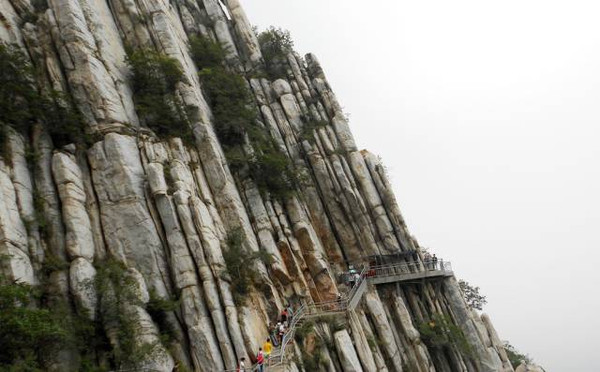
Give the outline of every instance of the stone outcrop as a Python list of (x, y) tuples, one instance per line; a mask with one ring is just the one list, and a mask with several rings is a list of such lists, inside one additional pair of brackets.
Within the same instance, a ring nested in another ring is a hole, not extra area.
[[(0, 265), (4, 278), (34, 285), (46, 285), (52, 298), (66, 299), (72, 313), (101, 323), (112, 348), (120, 348), (115, 311), (136, 320), (135, 337), (139, 345), (154, 345), (142, 366), (155, 371), (187, 370), (216, 371), (234, 368), (241, 356), (251, 361), (267, 336), (267, 328), (286, 304), (328, 301), (347, 289), (337, 280), (350, 262), (362, 262), (366, 256), (420, 249), (409, 233), (382, 165), (374, 154), (357, 149), (348, 121), (315, 55), (302, 57), (291, 51), (282, 60), (287, 76), (272, 81), (256, 73), (265, 67), (257, 37), (238, 0), (167, 1), (163, 0), (49, 0), (46, 7), (30, 0), (0, 0), (0, 41), (18, 45), (38, 71), (39, 86), (69, 94), (82, 116), (82, 125), (95, 141), (88, 146), (56, 146), (42, 125), (35, 125), (29, 134), (9, 130), (0, 158)], [(513, 371), (502, 344), (488, 317), (468, 310), (454, 278), (442, 282), (396, 286), (392, 284), (370, 288), (359, 307), (345, 318), (345, 329), (332, 330), (325, 319), (316, 321), (328, 340), (314, 352), (320, 354), (320, 369), (330, 371)], [(231, 169), (215, 131), (215, 123), (187, 45), (193, 35), (202, 35), (223, 45), (229, 70), (244, 76), (259, 114), (258, 123), (302, 176), (302, 184), (291, 195), (277, 198), (264, 191), (247, 172)], [(183, 79), (177, 86), (177, 95), (187, 107), (194, 136), (192, 144), (178, 138), (160, 139), (144, 126), (136, 111), (125, 50), (151, 48), (175, 60), (182, 67)], [(441, 348), (427, 343), (418, 328), (436, 314), (444, 314), (458, 324), (468, 341), (470, 353), (449, 344)], [(100, 291), (95, 284), (107, 262), (117, 262), (136, 287), (135, 296), (113, 308), (106, 305), (117, 298), (119, 289), (109, 285)], [(243, 269), (254, 272), (253, 281), (242, 299), (226, 261), (231, 236), (238, 233), (243, 251), (250, 258)], [(79, 370), (78, 359), (67, 350), (47, 367), (64, 371)], [(157, 317), (151, 303), (176, 299), (175, 306)], [(279, 369), (307, 372), (307, 364), (293, 361)], [(112, 369), (125, 368), (106, 355), (97, 361)], [(294, 361), (308, 360), (296, 346)], [(254, 259), (261, 254), (270, 256), (269, 260)]]

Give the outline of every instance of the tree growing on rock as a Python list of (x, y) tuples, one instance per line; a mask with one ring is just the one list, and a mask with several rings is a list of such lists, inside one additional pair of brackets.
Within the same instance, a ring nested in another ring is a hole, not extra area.
[(480, 294), (480, 287), (474, 286), (467, 282), (463, 280), (459, 280), (459, 285), (464, 298), (468, 306), (473, 309), (476, 309), (481, 311), (483, 307), (487, 302), (486, 296)]
[(38, 308), (32, 305), (40, 296), (40, 291), (29, 285), (10, 280), (0, 274), (0, 345), (2, 345), (2, 352), (0, 352), (0, 370), (10, 370), (35, 371), (41, 368), (44, 355), (56, 353), (64, 346), (68, 337), (68, 331), (53, 314), (50, 310)]
[(193, 144), (193, 136), (190, 122), (188, 118), (189, 109), (177, 93), (177, 85), (184, 81), (184, 73), (178, 61), (168, 56), (150, 49), (130, 50), (126, 60), (131, 69), (131, 81), (135, 99), (135, 104), (139, 117), (146, 126), (154, 131), (159, 138), (180, 137), (186, 144)]
[(504, 348), (507, 354), (509, 360), (513, 368), (517, 368), (521, 363), (523, 361), (528, 364), (533, 362), (531, 358), (527, 354), (523, 354), (507, 341), (504, 341)]
[(56, 146), (62, 146), (72, 143), (84, 143), (90, 140), (84, 131), (81, 115), (67, 95), (49, 88), (42, 89), (36, 82), (36, 70), (18, 45), (0, 43), (0, 157), (9, 158), (6, 143), (9, 127), (20, 133), (27, 134), (36, 123), (43, 124)]
[(286, 77), (287, 73), (285, 65), (285, 61), (288, 53), (292, 52), (294, 44), (289, 31), (271, 26), (266, 30), (262, 32), (258, 35), (258, 39), (265, 64), (267, 74), (270, 79), (273, 80)]
[[(273, 197), (280, 199), (290, 195), (301, 180), (302, 176), (282, 150), (274, 142), (265, 126), (258, 123), (258, 111), (247, 83), (244, 77), (226, 68), (225, 51), (218, 43), (202, 36), (197, 36), (190, 39), (190, 50), (194, 60), (200, 71), (199, 76), (202, 83), (203, 91), (207, 98), (213, 115), (215, 131), (224, 150), (230, 167), (235, 171), (242, 170), (253, 178), (261, 192), (268, 193)], [(253, 151), (249, 152), (243, 147), (247, 144), (252, 147)], [(286, 43), (282, 41), (272, 41), (277, 45)], [(280, 40), (274, 35), (272, 40)]]

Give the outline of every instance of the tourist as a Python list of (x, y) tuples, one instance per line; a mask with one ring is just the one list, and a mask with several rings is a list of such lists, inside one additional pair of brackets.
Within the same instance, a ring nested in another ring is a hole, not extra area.
[(293, 311), (291, 304), (288, 303), (286, 308), (288, 315), (289, 321), (291, 322), (293, 315), (294, 314)]
[(265, 358), (261, 347), (259, 349), (257, 357), (257, 363), (258, 367), (257, 370), (259, 372), (264, 372), (264, 364)]
[(276, 326), (276, 330), (278, 338), (278, 342), (281, 346), (284, 330), (285, 330), (284, 325), (280, 322), (278, 322)]
[(350, 265), (347, 277), (348, 279), (348, 284), (350, 288), (354, 287), (355, 281), (355, 275), (356, 271), (353, 266), (354, 265)]
[(268, 330), (272, 344), (277, 347), (278, 345), (279, 347), (278, 334), (278, 330), (276, 326), (272, 323), (270, 323)]
[(269, 338), (268, 337), (263, 345), (264, 354), (265, 358), (266, 359), (268, 360), (272, 350), (272, 343), (271, 343)]
[(427, 270), (431, 269), (430, 264), (431, 260), (431, 256), (427, 251), (424, 256), (424, 265)]
[(437, 268), (437, 263), (438, 259), (435, 254), (434, 254), (432, 258), (433, 264), (433, 269), (436, 270)]
[(242, 357), (240, 360), (239, 364), (238, 365), (237, 371), (244, 371), (245, 369), (245, 357)]
[(358, 284), (360, 280), (361, 277), (359, 273), (357, 272), (355, 272), (354, 275), (354, 280), (355, 284)]

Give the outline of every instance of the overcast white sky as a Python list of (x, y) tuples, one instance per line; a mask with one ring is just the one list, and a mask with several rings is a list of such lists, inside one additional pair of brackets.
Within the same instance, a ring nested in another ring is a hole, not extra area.
[(389, 0), (369, 1), (343, 0), (242, 0), (251, 22), (262, 28), (273, 24), (290, 30), (300, 53), (316, 52), (345, 110), (351, 114), (351, 126), (358, 144), (382, 156), (390, 171), (394, 188), (410, 229), (422, 243), (453, 262), (457, 276), (481, 287), (489, 302), (486, 307), (500, 335), (550, 371), (600, 372), (600, 303), (598, 286), (600, 282), (600, 145), (600, 1), (471, 0)]

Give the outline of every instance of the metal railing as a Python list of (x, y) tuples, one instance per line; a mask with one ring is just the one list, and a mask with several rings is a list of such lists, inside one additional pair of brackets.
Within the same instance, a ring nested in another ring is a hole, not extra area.
[(368, 269), (367, 278), (394, 276), (410, 275), (409, 274), (433, 272), (439, 271), (440, 272), (452, 272), (451, 262), (442, 260), (436, 261), (428, 261), (408, 263), (399, 263), (373, 266)]
[[(395, 276), (400, 279), (404, 276), (409, 276), (420, 273), (426, 274), (430, 273), (451, 274), (452, 270), (451, 263), (447, 261), (441, 260), (435, 261), (428, 261), (408, 263), (397, 263), (366, 267), (363, 267), (357, 279), (348, 293), (340, 299), (332, 301), (328, 301), (316, 303), (304, 304), (293, 314), (287, 331), (283, 336), (282, 340), (279, 347), (274, 348), (265, 365), (271, 367), (279, 365), (284, 362), (286, 350), (294, 338), (296, 330), (303, 321), (307, 319), (322, 316), (326, 316), (348, 311), (356, 295), (362, 296), (361, 286), (370, 279)], [(258, 364), (255, 364), (250, 367), (243, 369), (243, 371), (258, 371)], [(227, 372), (236, 370), (227, 370)]]
[(277, 353), (272, 353), (269, 359), (269, 365), (274, 366), (283, 363), (285, 356), (286, 350), (289, 344), (293, 339), (298, 325), (303, 319), (311, 317), (327, 316), (333, 313), (346, 312), (354, 296), (358, 293), (358, 289), (366, 279), (366, 274), (368, 269), (365, 266), (360, 273), (358, 278), (347, 295), (338, 300), (307, 304), (302, 305), (294, 314), (288, 330), (284, 335), (281, 345)]

